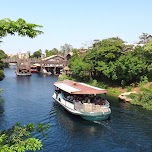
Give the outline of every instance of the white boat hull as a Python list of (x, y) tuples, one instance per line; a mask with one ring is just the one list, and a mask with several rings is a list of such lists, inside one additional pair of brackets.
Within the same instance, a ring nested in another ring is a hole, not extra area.
[(82, 117), (83, 119), (88, 120), (94, 121), (101, 120), (105, 120), (109, 119), (111, 111), (110, 108), (105, 107), (108, 109), (106, 112), (91, 112), (79, 111), (75, 109), (75, 107), (74, 103), (71, 103), (63, 99), (62, 95), (60, 94), (57, 95), (55, 92), (52, 97), (53, 97), (54, 100), (58, 103), (69, 112), (75, 115), (78, 115)]

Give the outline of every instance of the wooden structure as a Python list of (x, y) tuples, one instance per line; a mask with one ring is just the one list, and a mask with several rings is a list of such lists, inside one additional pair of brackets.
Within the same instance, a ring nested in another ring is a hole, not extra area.
[(66, 67), (67, 61), (64, 57), (63, 57), (59, 55), (54, 55), (43, 59), (42, 60), (40, 64), (41, 69), (40, 70), (41, 73), (50, 74), (57, 75), (61, 74), (61, 73), (63, 69), (65, 65)]
[(17, 56), (18, 60), (17, 61), (17, 65), (16, 72), (17, 76), (22, 76), (31, 75), (31, 69), (29, 59), (29, 54), (27, 53), (18, 53)]
[(30, 77), (31, 73), (31, 69), (30, 62), (27, 61), (29, 60), (24, 59), (20, 59), (19, 61), (18, 59), (16, 71), (17, 76), (22, 76), (29, 75)]
[(31, 71), (30, 67), (34, 66), (33, 65), (37, 67), (38, 72), (42, 72), (40, 73), (51, 75), (49, 74), (57, 75), (61, 74), (61, 73), (63, 69), (67, 64), (67, 59), (59, 55), (54, 55), (46, 58), (40, 59), (42, 58), (30, 58), (26, 56), (21, 55), (14, 58), (10, 58), (1, 60), (5, 63), (16, 63), (17, 67), (16, 72), (17, 75), (31, 75)]

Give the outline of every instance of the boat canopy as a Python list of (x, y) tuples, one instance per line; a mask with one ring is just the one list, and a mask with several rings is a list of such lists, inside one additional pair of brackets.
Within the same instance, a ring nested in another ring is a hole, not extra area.
[(72, 81), (70, 80), (66, 80), (62, 81), (59, 81), (54, 83), (54, 87), (55, 86), (60, 89), (71, 94), (95, 94), (93, 95), (107, 93), (107, 90), (92, 86), (84, 83)]

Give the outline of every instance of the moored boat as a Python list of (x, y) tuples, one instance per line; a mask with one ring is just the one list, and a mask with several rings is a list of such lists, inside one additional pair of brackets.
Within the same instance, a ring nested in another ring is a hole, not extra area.
[(107, 92), (107, 90), (92, 86), (84, 83), (71, 81), (72, 80), (66, 80), (62, 81), (59, 81), (54, 83), (55, 89), (55, 91), (52, 97), (57, 102), (68, 111), (73, 114), (76, 115), (78, 115), (84, 119), (94, 121), (101, 120), (105, 120), (109, 119), (111, 111), (109, 102), (105, 99), (105, 96)]

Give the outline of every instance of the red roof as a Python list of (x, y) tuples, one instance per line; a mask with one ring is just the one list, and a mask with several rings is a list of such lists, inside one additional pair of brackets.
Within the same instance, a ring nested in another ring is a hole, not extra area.
[(84, 83), (72, 81), (70, 80), (65, 80), (63, 81), (59, 81), (54, 83), (54, 85), (62, 90), (71, 94), (100, 94), (107, 93), (107, 90), (92, 86)]

